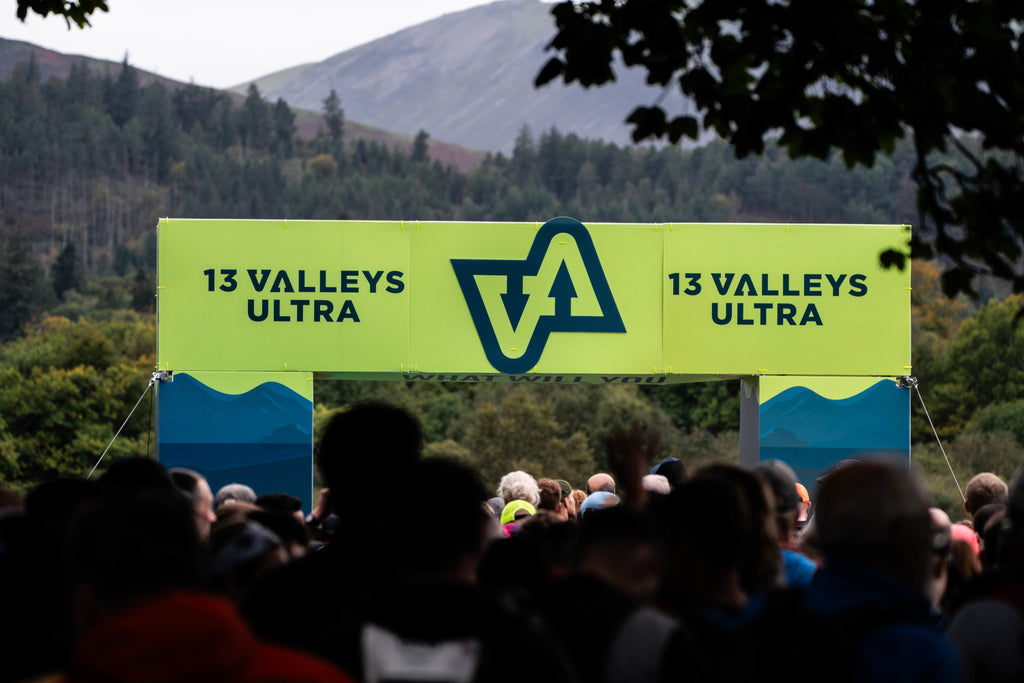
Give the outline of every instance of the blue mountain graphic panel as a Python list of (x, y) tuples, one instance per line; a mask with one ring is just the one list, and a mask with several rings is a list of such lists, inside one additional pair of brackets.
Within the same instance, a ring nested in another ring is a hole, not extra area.
[(277, 492), (288, 493), (302, 500), (304, 511), (310, 511), (312, 503), (312, 401), (277, 382), (265, 382), (244, 393), (236, 395), (216, 391), (188, 374), (176, 373), (173, 382), (162, 383), (159, 388), (158, 449), (160, 461), (168, 467), (184, 467), (198, 471), (206, 477), (213, 491), (228, 483), (236, 482), (249, 484), (258, 494)]
[(909, 464), (910, 393), (890, 380), (882, 380), (850, 398), (831, 400), (804, 386), (792, 386), (760, 405), (760, 460), (778, 459), (788, 463), (812, 493), (817, 485), (816, 479), (841, 459), (891, 458)]

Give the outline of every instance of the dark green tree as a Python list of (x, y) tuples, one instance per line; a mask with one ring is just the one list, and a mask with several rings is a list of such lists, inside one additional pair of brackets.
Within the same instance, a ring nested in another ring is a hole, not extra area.
[(128, 62), (127, 53), (123, 60), (121, 70), (115, 80), (107, 81), (108, 85), (105, 95), (107, 112), (118, 127), (124, 127), (134, 114), (140, 95), (140, 89), (138, 73)]
[(420, 129), (415, 138), (412, 149), (411, 158), (412, 162), (426, 162), (428, 158), (428, 152), (429, 146), (428, 141), (430, 137), (426, 130)]
[(280, 158), (288, 158), (292, 156), (296, 129), (295, 122), (295, 115), (285, 100), (278, 98), (273, 110), (274, 133), (273, 138), (273, 153)]
[(145, 165), (145, 173), (162, 181), (166, 181), (170, 166), (178, 154), (178, 139), (180, 127), (174, 116), (172, 103), (165, 87), (157, 81), (142, 89), (137, 108), (138, 134), (142, 141), (141, 157)]
[(23, 325), (41, 313), (49, 302), (44, 270), (27, 240), (19, 236), (13, 236), (8, 238), (4, 244), (0, 245), (0, 340), (8, 340), (18, 335)]
[(329, 152), (340, 164), (343, 151), (343, 139), (344, 115), (339, 98), (335, 90), (331, 89), (328, 97), (323, 100), (323, 108), (324, 122), (327, 128), (329, 143)]
[(272, 123), (272, 115), (269, 105), (263, 98), (256, 84), (252, 82), (248, 89), (246, 98), (242, 107), (239, 112), (239, 136), (244, 147), (259, 150), (269, 149), (271, 139)]
[(512, 159), (515, 181), (522, 185), (531, 179), (531, 174), (535, 172), (535, 168), (537, 152), (533, 137), (529, 126), (524, 124), (520, 129), (515, 139)]
[[(668, 115), (660, 105), (637, 107), (629, 117), (636, 138), (697, 139), (710, 130), (728, 142), (740, 157), (764, 153), (767, 136), (777, 134), (790, 156), (826, 159), (838, 151), (847, 166), (872, 165), (880, 154), (888, 154), (905, 135), (912, 141), (920, 225), (911, 241), (911, 255), (929, 257), (934, 251), (952, 260), (942, 277), (945, 293), (972, 292), (975, 276), (986, 272), (1010, 281), (1016, 291), (1024, 291), (1022, 239), (1024, 229), (1024, 87), (1023, 3), (939, 0), (938, 4), (896, 0), (890, 2), (782, 0), (739, 2), (700, 0), (590, 0), (560, 3), (551, 10), (558, 30), (548, 47), (556, 53), (537, 75), (538, 86), (556, 79), (592, 86), (615, 80), (614, 60), (645, 70), (648, 83), (677, 90), (694, 103), (697, 114)], [(883, 254), (883, 262), (903, 264), (904, 253)], [(954, 150), (953, 160), (938, 155)]]
[(132, 284), (132, 308), (136, 311), (143, 313), (148, 313), (153, 311), (154, 307), (154, 295), (156, 290), (154, 282), (144, 269), (140, 268), (137, 272)]
[(84, 274), (76, 245), (72, 242), (68, 242), (59, 254), (51, 269), (51, 274), (54, 292), (58, 300), (62, 298), (65, 291), (72, 289), (81, 290), (84, 279)]
[(1024, 399), (1024, 367), (1019, 360), (1024, 357), (1024, 325), (1019, 323), (1024, 307), (1024, 295), (1014, 295), (1002, 301), (991, 301), (980, 309), (977, 315), (964, 321), (950, 347), (939, 372), (935, 373), (929, 399), (933, 418), (937, 425), (948, 433), (957, 433), (985, 406)]

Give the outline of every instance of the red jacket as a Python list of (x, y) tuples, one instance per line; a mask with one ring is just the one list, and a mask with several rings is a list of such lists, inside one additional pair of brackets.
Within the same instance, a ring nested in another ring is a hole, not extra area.
[(213, 683), (243, 682), (250, 683), (306, 682), (353, 683), (353, 679), (327, 663), (308, 655), (289, 650), (257, 640), (229, 602), (215, 596), (189, 592), (174, 592), (136, 606), (103, 621), (84, 634), (76, 645), (66, 681), (168, 681), (209, 681)]

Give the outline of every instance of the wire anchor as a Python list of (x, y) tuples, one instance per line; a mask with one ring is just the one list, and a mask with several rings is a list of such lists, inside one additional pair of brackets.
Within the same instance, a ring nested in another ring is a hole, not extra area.
[(142, 394), (128, 415), (88, 474), (86, 479), (90, 479), (109, 450), (112, 445), (126, 425), (146, 395), (156, 382), (161, 381), (173, 382), (173, 371), (165, 370), (153, 372), (151, 378)]

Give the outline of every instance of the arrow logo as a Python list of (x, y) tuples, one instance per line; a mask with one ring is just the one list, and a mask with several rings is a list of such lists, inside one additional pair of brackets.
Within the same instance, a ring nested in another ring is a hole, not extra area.
[(507, 281), (507, 288), (505, 293), (501, 296), (513, 330), (517, 328), (530, 296), (523, 293), (523, 276), (521, 272), (517, 274), (510, 274)]
[[(451, 263), (487, 358), (497, 371), (507, 374), (526, 373), (538, 363), (551, 333), (594, 332), (624, 333), (626, 329), (614, 300), (591, 237), (585, 226), (575, 219), (560, 216), (545, 223), (537, 233), (525, 260), (452, 259)], [(501, 304), (488, 308), (481, 286), (481, 279), (504, 278), (504, 292), (499, 294)], [(555, 237), (563, 235), (569, 236), (577, 248), (565, 254), (569, 240), (558, 240), (557, 270), (552, 279), (551, 268), (545, 267)], [(517, 354), (519, 348), (503, 348), (498, 337), (511, 335), (520, 338), (528, 334), (525, 351)], [(523, 289), (526, 278), (552, 283), (546, 297), (536, 291), (531, 294)], [(592, 294), (591, 310), (574, 313), (574, 306), (582, 299), (581, 293)], [(575, 282), (567, 258), (577, 264)], [(586, 283), (580, 277), (581, 271), (586, 274)]]

